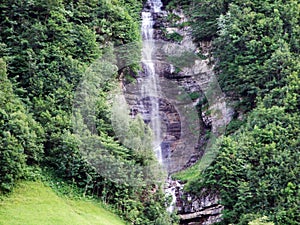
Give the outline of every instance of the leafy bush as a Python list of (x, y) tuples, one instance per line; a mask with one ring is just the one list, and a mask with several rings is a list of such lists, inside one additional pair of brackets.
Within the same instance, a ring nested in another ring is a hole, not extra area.
[[(240, 3), (239, 1), (234, 1), (230, 5), (227, 13), (218, 17), (218, 25), (219, 27), (218, 36), (214, 41), (214, 56), (217, 60), (216, 69), (222, 88), (233, 97), (240, 97), (243, 105), (247, 111), (255, 107), (255, 100), (257, 96), (263, 96), (270, 92), (273, 88), (285, 86), (286, 77), (293, 72), (299, 72), (298, 54), (299, 50), (294, 48), (291, 44), (295, 34), (300, 18), (299, 14), (296, 9), (297, 5), (295, 1), (289, 1), (287, 4), (280, 1), (275, 3), (267, 2), (261, 5), (261, 1)], [(292, 21), (286, 21), (287, 14), (295, 19)], [(287, 32), (286, 27), (292, 28)]]
[(222, 14), (224, 14), (227, 12), (228, 4), (232, 1), (224, 0), (195, 0), (193, 8), (189, 9), (191, 10), (191, 19), (192, 33), (195, 40), (200, 41), (204, 41), (211, 40), (217, 36), (218, 26), (217, 22), (217, 18)]
[(43, 139), (43, 130), (37, 122), (33, 120), (31, 116), (27, 114), (26, 110), (18, 98), (14, 95), (12, 86), (6, 75), (6, 67), (4, 61), (0, 58), (0, 159), (1, 163), (0, 172), (0, 191), (7, 191), (11, 190), (15, 182), (24, 175), (26, 165), (30, 165), (40, 163), (43, 151), (42, 143)]
[(226, 131), (226, 135), (232, 134), (233, 133), (239, 129), (244, 123), (244, 121), (237, 119), (233, 119), (233, 121), (232, 119), (228, 125), (227, 124)]
[(196, 100), (197, 99), (200, 97), (200, 93), (198, 92), (193, 92), (189, 94), (190, 97), (192, 101)]
[(183, 36), (176, 32), (172, 32), (174, 33), (170, 33), (166, 34), (166, 38), (171, 41), (177, 42), (181, 42), (183, 40)]

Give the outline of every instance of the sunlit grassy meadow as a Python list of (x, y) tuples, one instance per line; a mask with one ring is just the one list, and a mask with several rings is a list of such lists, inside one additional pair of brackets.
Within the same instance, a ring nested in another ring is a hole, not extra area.
[(120, 220), (116, 215), (106, 210), (98, 203), (92, 200), (85, 199), (75, 200), (57, 196), (55, 192), (50, 187), (46, 187), (42, 182), (21, 182), (9, 196), (1, 197), (0, 204), (0, 224), (3, 225), (124, 225), (125, 223)]

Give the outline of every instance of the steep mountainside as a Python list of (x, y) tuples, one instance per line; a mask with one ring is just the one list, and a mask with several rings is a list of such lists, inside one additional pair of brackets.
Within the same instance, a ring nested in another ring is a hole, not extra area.
[[(203, 224), (222, 224), (251, 225), (260, 224), (295, 225), (300, 223), (300, 150), (300, 77), (300, 3), (296, 0), (163, 0), (104, 0), (2, 0), (0, 4), (0, 190), (1, 198), (0, 221), (10, 221), (17, 214), (11, 206), (13, 198), (1, 196), (13, 191), (18, 181), (34, 180), (66, 185), (66, 190), (79, 190), (80, 196), (97, 199), (111, 207), (113, 211), (129, 223), (137, 225)], [(79, 203), (71, 206), (48, 190), (40, 183), (26, 183), (31, 190), (41, 189), (41, 194), (52, 193), (53, 201), (63, 204), (71, 222), (90, 223), (89, 213), (96, 217), (103, 214), (101, 207), (94, 213), (94, 206)], [(173, 199), (164, 194), (165, 178), (170, 175), (167, 192), (172, 193)], [(113, 216), (105, 224), (123, 223)], [(63, 220), (67, 218), (53, 216), (51, 220)], [(18, 201), (23, 197), (16, 188)], [(176, 209), (170, 214), (165, 208)], [(20, 211), (27, 213), (20, 204)], [(90, 208), (90, 212), (83, 211)]]

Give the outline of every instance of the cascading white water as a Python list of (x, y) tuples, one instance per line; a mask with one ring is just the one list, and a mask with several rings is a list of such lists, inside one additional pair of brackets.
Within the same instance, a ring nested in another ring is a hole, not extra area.
[(160, 0), (149, 0), (148, 3), (151, 8), (149, 12), (143, 11), (142, 14), (142, 34), (143, 38), (142, 55), (142, 63), (144, 64), (146, 76), (143, 83), (142, 90), (142, 98), (148, 98), (151, 104), (150, 117), (150, 124), (154, 134), (153, 147), (156, 154), (158, 160), (161, 164), (163, 163), (162, 152), (160, 145), (161, 141), (161, 121), (159, 113), (159, 102), (160, 90), (158, 74), (155, 73), (154, 52), (155, 54), (155, 41), (153, 37), (154, 33), (154, 29), (153, 28), (154, 24), (153, 13), (158, 13), (161, 11), (162, 3)]
[[(142, 55), (142, 62), (144, 65), (146, 76), (143, 82), (142, 89), (142, 98), (150, 98), (151, 107), (150, 114), (150, 118), (143, 118), (146, 120), (150, 119), (151, 123), (150, 124), (154, 134), (153, 146), (159, 163), (163, 164), (162, 150), (160, 145), (161, 141), (161, 119), (159, 113), (159, 98), (161, 89), (159, 83), (159, 79), (158, 74), (155, 73), (155, 48), (154, 31), (153, 27), (155, 22), (153, 17), (153, 13), (160, 13), (161, 11), (162, 4), (161, 0), (148, 0), (148, 4), (150, 7), (150, 11), (142, 11), (142, 34), (143, 38)], [(165, 190), (166, 195), (170, 195), (172, 199), (167, 211), (169, 212), (173, 212), (176, 206), (176, 190), (183, 187), (177, 182), (172, 182), (168, 181), (168, 186)]]
[(151, 0), (153, 1), (149, 1), (151, 2), (151, 6), (153, 9), (154, 13), (156, 13), (161, 12), (161, 8), (163, 5), (161, 0)]

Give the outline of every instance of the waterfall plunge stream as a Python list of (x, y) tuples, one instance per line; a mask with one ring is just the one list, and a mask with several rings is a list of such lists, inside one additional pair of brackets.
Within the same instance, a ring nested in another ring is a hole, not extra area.
[[(155, 70), (155, 59), (156, 47), (154, 37), (154, 29), (153, 27), (155, 22), (153, 14), (162, 12), (161, 10), (162, 4), (161, 0), (148, 0), (148, 4), (150, 5), (150, 11), (142, 11), (142, 35), (143, 39), (142, 52), (142, 62), (144, 66), (145, 74), (146, 76), (143, 83), (141, 92), (142, 94), (142, 98), (148, 98), (150, 102), (150, 112), (143, 115), (145, 121), (150, 121), (150, 125), (154, 134), (153, 147), (154, 150), (159, 163), (163, 165), (163, 161), (161, 144), (162, 138), (161, 139), (162, 133), (161, 120), (159, 112), (159, 100), (161, 89), (159, 82), (159, 77)], [(170, 195), (172, 199), (167, 211), (172, 212), (174, 211), (176, 203), (176, 189), (183, 187), (175, 180), (175, 185), (168, 179), (167, 184), (168, 187), (165, 190), (166, 195)], [(147, 111), (145, 105), (143, 111)], [(151, 118), (145, 118), (147, 114)]]
[(159, 78), (155, 71), (155, 65), (154, 58), (155, 48), (154, 31), (153, 27), (155, 22), (153, 17), (153, 13), (157, 13), (161, 12), (162, 2), (159, 0), (151, 0), (148, 2), (151, 8), (150, 11), (142, 11), (142, 35), (143, 39), (142, 54), (142, 62), (144, 66), (146, 77), (144, 80), (142, 87), (142, 99), (149, 98), (150, 104), (150, 118), (144, 118), (145, 122), (146, 120), (150, 121), (150, 125), (154, 134), (153, 147), (157, 158), (160, 164), (163, 164), (162, 150), (160, 146), (161, 140), (161, 119), (159, 113), (159, 101), (160, 91)]

